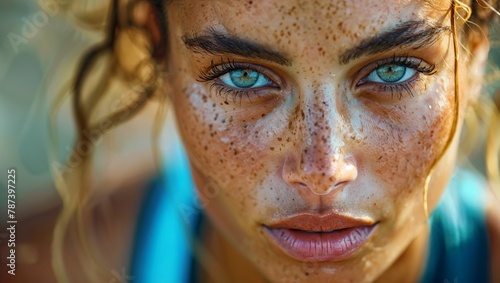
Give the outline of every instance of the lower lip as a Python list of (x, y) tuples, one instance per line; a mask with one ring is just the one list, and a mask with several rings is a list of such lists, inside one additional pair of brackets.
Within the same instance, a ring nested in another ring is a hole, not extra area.
[(344, 229), (331, 232), (306, 232), (301, 230), (272, 228), (266, 227), (267, 234), (271, 237), (272, 241), (284, 252), (291, 257), (297, 260), (307, 262), (315, 262), (338, 261), (346, 258), (352, 254), (365, 244), (370, 237), (376, 226), (375, 224), (370, 226), (366, 226)]

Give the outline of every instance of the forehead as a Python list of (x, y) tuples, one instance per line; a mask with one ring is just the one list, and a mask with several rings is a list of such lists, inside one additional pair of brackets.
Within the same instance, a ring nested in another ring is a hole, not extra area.
[(178, 31), (180, 36), (187, 34), (195, 34), (208, 29), (214, 29), (258, 42), (270, 43), (283, 49), (289, 49), (292, 53), (303, 52), (312, 47), (333, 50), (341, 50), (353, 45), (366, 37), (375, 35), (405, 22), (424, 20), (430, 23), (443, 23), (447, 18), (451, 0), (428, 1), (420, 0), (382, 0), (378, 1), (370, 0), (329, 0), (306, 1), (294, 0), (281, 1), (277, 0), (185, 0), (172, 2), (169, 16), (172, 20), (180, 24)]

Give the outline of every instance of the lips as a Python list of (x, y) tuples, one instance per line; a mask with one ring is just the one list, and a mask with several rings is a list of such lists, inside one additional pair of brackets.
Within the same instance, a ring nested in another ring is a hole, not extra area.
[(301, 214), (275, 222), (269, 225), (264, 225), (266, 233), (272, 243), (276, 245), (287, 255), (297, 260), (307, 262), (315, 262), (338, 261), (345, 259), (362, 247), (368, 240), (377, 226), (374, 221), (363, 219), (358, 219), (338, 214), (321, 215), (315, 214)]

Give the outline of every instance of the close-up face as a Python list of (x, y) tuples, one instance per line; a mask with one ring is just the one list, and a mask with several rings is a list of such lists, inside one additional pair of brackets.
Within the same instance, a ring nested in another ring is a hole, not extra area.
[(253, 263), (264, 276), (274, 282), (327, 282), (327, 277), (356, 282), (373, 280), (381, 275), (408, 247), (427, 222), (424, 201), (425, 180), (435, 162), (439, 159), (429, 186), (429, 211), (433, 209), (450, 176), (456, 149), (455, 142), (440, 159), (452, 131), (456, 106), (453, 39), (449, 1), (258, 1), (219, 1), (187, 0), (171, 2), (168, 7), (169, 50), (166, 83), (197, 188), (210, 222)]

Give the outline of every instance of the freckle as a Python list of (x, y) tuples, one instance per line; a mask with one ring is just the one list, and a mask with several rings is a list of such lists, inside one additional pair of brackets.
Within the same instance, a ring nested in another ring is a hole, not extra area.
[(277, 138), (278, 141), (282, 141), (282, 138), (280, 137)]
[(274, 147), (270, 147), (270, 150), (273, 151), (274, 151), (275, 148)]

